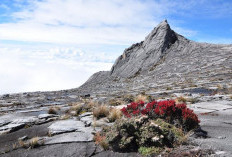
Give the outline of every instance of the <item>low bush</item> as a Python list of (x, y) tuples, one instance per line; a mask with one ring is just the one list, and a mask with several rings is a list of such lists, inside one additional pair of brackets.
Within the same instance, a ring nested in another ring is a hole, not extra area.
[(109, 145), (109, 148), (115, 151), (122, 152), (128, 152), (137, 151), (142, 147), (148, 147), (146, 148), (153, 147), (161, 148), (168, 147), (172, 147), (180, 143), (184, 137), (183, 131), (170, 124), (161, 119), (152, 120), (147, 116), (139, 116), (137, 117), (133, 117), (129, 119), (121, 119), (115, 122), (115, 125), (108, 127), (104, 128), (101, 135), (102, 136), (106, 137), (106, 140)]
[(154, 119), (161, 118), (168, 122), (169, 123), (173, 124), (178, 127), (182, 128), (186, 131), (188, 131), (197, 127), (198, 127), (199, 123), (198, 117), (193, 111), (188, 108), (187, 108), (186, 104), (176, 104), (174, 100), (166, 100), (157, 102), (155, 100), (151, 102), (146, 104), (142, 101), (141, 101), (137, 103), (133, 102), (125, 107), (121, 109), (122, 113), (127, 117), (130, 118), (134, 116), (143, 115), (147, 115), (149, 118)]
[(139, 151), (143, 155), (158, 154), (166, 148), (172, 148), (186, 142), (186, 137), (185, 133), (199, 126), (199, 121), (197, 115), (184, 104), (177, 104), (174, 100), (154, 101), (147, 103), (141, 100), (140, 101), (131, 103), (125, 107), (120, 110), (125, 115), (121, 118), (115, 121), (114, 125), (106, 127), (99, 133), (95, 139), (95, 141), (102, 141), (103, 145), (98, 142), (104, 148), (106, 144), (108, 148), (114, 151), (123, 152), (135, 152)]

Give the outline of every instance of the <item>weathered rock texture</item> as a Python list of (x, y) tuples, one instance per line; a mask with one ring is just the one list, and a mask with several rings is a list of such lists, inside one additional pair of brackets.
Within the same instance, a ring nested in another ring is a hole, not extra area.
[(104, 71), (96, 73), (83, 85), (77, 90), (79, 91), (89, 93), (103, 91), (107, 92), (142, 89), (148, 89), (154, 87), (162, 86), (164, 84), (167, 86), (172, 86), (172, 84), (184, 84), (188, 86), (202, 84), (222, 82), (226, 84), (231, 83), (232, 71), (232, 45), (200, 43), (189, 40), (173, 31), (170, 27), (166, 20), (158, 25), (142, 42), (134, 44), (125, 50), (122, 55), (118, 57), (111, 70), (112, 71)]

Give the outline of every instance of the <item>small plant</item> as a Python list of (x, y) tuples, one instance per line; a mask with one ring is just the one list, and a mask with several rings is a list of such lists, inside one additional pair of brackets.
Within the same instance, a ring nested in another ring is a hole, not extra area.
[(222, 86), (223, 85), (218, 84), (217, 87), (219, 89), (223, 89)]
[(11, 146), (14, 147), (12, 149), (14, 150), (18, 148), (17, 143), (15, 143)]
[(187, 101), (187, 99), (182, 96), (178, 97), (177, 96), (176, 101), (179, 103), (186, 103)]
[(135, 102), (141, 102), (139, 101), (147, 102), (148, 101), (148, 97), (145, 95), (139, 94), (141, 95), (139, 95), (135, 98)]
[(109, 149), (109, 145), (107, 141), (106, 142), (106, 137), (104, 136), (100, 136), (102, 135), (98, 132), (97, 132), (94, 137), (94, 140), (96, 144), (101, 146), (104, 150), (108, 150)]
[(39, 142), (39, 138), (37, 137), (32, 137), (34, 138), (30, 139), (28, 143), (29, 147), (34, 148), (39, 146), (40, 145)]
[(71, 116), (67, 114), (63, 115), (59, 118), (62, 120), (65, 120), (70, 118)]
[(132, 95), (125, 95), (123, 99), (123, 101), (127, 102), (128, 103), (134, 102), (135, 101), (135, 97)]
[(121, 110), (114, 108), (112, 109), (111, 110), (108, 117), (109, 121), (112, 122), (116, 121), (116, 120), (121, 118), (122, 117), (122, 113)]
[(172, 90), (172, 87), (167, 87), (166, 90)]
[(43, 142), (39, 141), (39, 137), (34, 137), (29, 140), (25, 142), (26, 141), (20, 140), (18, 142), (20, 147), (27, 148), (35, 148), (43, 144)]
[(25, 147), (26, 145), (26, 144), (23, 140), (19, 140), (18, 142), (20, 147)]
[(117, 106), (122, 104), (122, 101), (115, 99), (110, 99), (109, 101), (109, 105), (113, 106)]
[(57, 110), (53, 107), (50, 107), (48, 111), (49, 114), (57, 114)]
[(98, 119), (102, 118), (103, 117), (107, 117), (109, 114), (109, 109), (110, 111), (109, 107), (108, 107), (105, 105), (101, 105), (97, 106), (97, 107), (93, 109), (93, 116), (97, 118)]
[(73, 105), (70, 109), (70, 111), (75, 111), (75, 113), (77, 116), (81, 113), (83, 109), (83, 105), (78, 103), (78, 104)]
[(95, 106), (95, 102), (94, 101), (90, 101), (88, 102), (83, 106), (85, 111), (89, 111), (88, 112), (93, 110), (94, 106)]
[(140, 147), (138, 150), (139, 153), (145, 156), (147, 156), (153, 154), (158, 154), (163, 151), (163, 149), (158, 147)]

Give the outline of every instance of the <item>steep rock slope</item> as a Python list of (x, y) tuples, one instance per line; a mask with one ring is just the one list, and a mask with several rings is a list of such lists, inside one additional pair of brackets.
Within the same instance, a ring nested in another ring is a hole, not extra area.
[(147, 90), (151, 88), (156, 88), (162, 86), (166, 87), (175, 84), (175, 86), (194, 86), (211, 84), (215, 84), (219, 82), (226, 84), (231, 84), (232, 74), (232, 45), (212, 44), (195, 42), (187, 39), (173, 31), (166, 20), (158, 25), (142, 42), (134, 44), (125, 50), (122, 55), (118, 57), (111, 70), (112, 71), (100, 72), (95, 74), (84, 84), (77, 91), (91, 93), (91, 92), (100, 93), (105, 92), (137, 90), (142, 89)]
[(131, 77), (143, 71), (145, 71), (152, 67), (152, 65), (153, 65), (160, 61), (168, 52), (168, 51), (177, 40), (177, 34), (172, 30), (170, 28), (166, 20), (165, 20), (158, 25), (145, 39), (145, 40), (139, 43), (133, 45), (125, 50), (123, 54), (117, 59), (111, 70), (111, 75), (114, 76), (127, 77)]

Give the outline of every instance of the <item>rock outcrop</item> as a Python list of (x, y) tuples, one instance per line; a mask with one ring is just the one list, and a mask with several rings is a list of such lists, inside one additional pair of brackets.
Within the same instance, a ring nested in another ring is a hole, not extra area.
[(232, 45), (231, 45), (200, 43), (189, 40), (173, 31), (166, 20), (158, 25), (142, 42), (134, 44), (125, 50), (122, 55), (118, 57), (111, 70), (111, 71), (97, 72), (82, 86), (77, 90), (82, 92), (93, 93), (97, 91), (106, 92), (129, 90), (140, 89), (149, 89), (150, 87), (169, 86), (174, 83), (177, 85), (197, 86), (201, 84), (201, 81), (204, 84), (216, 82), (222, 82), (226, 84), (231, 83), (230, 79), (232, 76)]
[(168, 51), (178, 39), (177, 35), (170, 27), (166, 20), (165, 20), (158, 25), (145, 39), (145, 40), (139, 43), (133, 45), (125, 50), (123, 54), (117, 59), (111, 70), (111, 75), (113, 76), (128, 77), (132, 77), (135, 75), (148, 70), (155, 64), (156, 64), (170, 51)]

